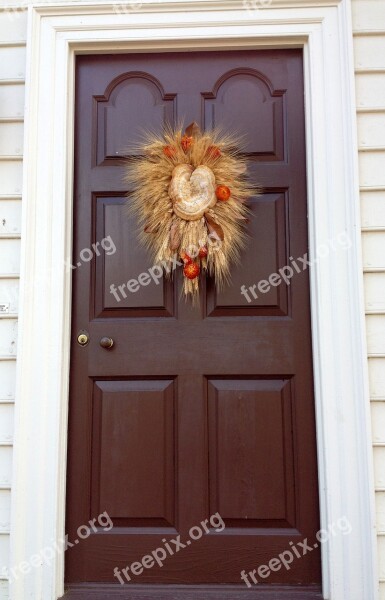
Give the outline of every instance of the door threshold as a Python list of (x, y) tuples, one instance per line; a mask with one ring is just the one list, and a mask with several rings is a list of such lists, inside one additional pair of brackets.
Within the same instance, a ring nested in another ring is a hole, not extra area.
[(88, 584), (75, 584), (66, 586), (66, 592), (62, 599), (67, 600), (104, 600), (108, 599), (125, 600), (156, 600), (160, 599), (169, 600), (220, 600), (224, 599), (241, 600), (323, 600), (320, 586), (255, 586), (248, 588), (244, 585), (134, 585), (106, 584), (90, 583)]

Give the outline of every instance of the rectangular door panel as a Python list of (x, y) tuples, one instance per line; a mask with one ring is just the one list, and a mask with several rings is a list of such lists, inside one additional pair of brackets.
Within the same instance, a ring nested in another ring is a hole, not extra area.
[(174, 308), (174, 287), (172, 279), (159, 276), (159, 269), (151, 270), (153, 264), (148, 252), (138, 243), (138, 225), (133, 216), (128, 214), (125, 196), (108, 196), (101, 195), (94, 196), (95, 232), (95, 245), (102, 240), (106, 240), (104, 244), (108, 251), (104, 252), (98, 247), (99, 255), (95, 257), (94, 269), (95, 291), (95, 317), (99, 318), (172, 316)]
[[(220, 290), (215, 289), (214, 282), (210, 282), (207, 297), (207, 315), (212, 316), (262, 316), (287, 315), (288, 307), (288, 289), (284, 286), (261, 287), (262, 292), (258, 287), (259, 282), (267, 280), (272, 273), (276, 273), (289, 262), (289, 244), (288, 199), (286, 191), (266, 190), (257, 198), (253, 198), (248, 202), (251, 212), (248, 232), (250, 237), (240, 265), (232, 272), (231, 284)], [(247, 295), (241, 295), (242, 285), (248, 290)]]
[(175, 503), (176, 477), (174, 460), (176, 440), (176, 434), (174, 424), (175, 400), (174, 382), (169, 380), (109, 381), (94, 381), (92, 448), (92, 497), (94, 501), (93, 514), (99, 514), (106, 510), (116, 526), (125, 527), (167, 527), (175, 530)]
[(295, 527), (295, 489), (293, 457), (292, 420), (290, 379), (243, 379), (208, 380), (209, 418), (210, 507), (210, 513), (219, 512), (226, 523), (227, 528), (236, 527)]

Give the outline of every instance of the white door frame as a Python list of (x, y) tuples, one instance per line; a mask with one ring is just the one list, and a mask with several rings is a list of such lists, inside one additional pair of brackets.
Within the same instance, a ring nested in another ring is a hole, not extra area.
[[(11, 541), (11, 568), (18, 565), (65, 535), (66, 454), (71, 302), (71, 272), (62, 265), (71, 257), (72, 225), (74, 97), (74, 62), (76, 53), (133, 51), (142, 50), (304, 47), (310, 255), (314, 257), (321, 243), (345, 231), (353, 243), (350, 249), (330, 253), (315, 265), (310, 272), (321, 521), (323, 529), (345, 515), (353, 526), (351, 535), (333, 537), (322, 548), (324, 598), (332, 600), (375, 600), (377, 594), (375, 519), (362, 279), (353, 57), (349, 0), (273, 0), (271, 5), (248, 11), (246, 2), (227, 0), (145, 0), (135, 12), (129, 4), (118, 9), (111, 3), (69, 3), (62, 5), (37, 5), (29, 8), (28, 59), (22, 241), (22, 274), (14, 468)], [(63, 594), (64, 556), (58, 552), (49, 565), (45, 563), (12, 581), (11, 599), (54, 600)]]

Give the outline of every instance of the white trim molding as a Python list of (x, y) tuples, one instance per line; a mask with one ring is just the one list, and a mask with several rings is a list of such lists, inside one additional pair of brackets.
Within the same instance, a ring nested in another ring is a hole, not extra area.
[[(374, 492), (364, 318), (354, 86), (354, 74), (349, 0), (275, 0), (269, 5), (261, 1), (253, 11), (247, 8), (252, 3), (232, 0), (188, 0), (144, 1), (136, 10), (126, 1), (93, 3), (38, 4), (29, 8), (28, 66), (26, 94), (26, 127), (23, 205), (20, 336), (19, 346), (11, 542), (11, 566), (15, 567), (65, 535), (66, 454), (71, 302), (71, 272), (63, 267), (71, 255), (72, 229), (74, 95), (75, 54), (186, 49), (263, 48), (303, 47), (304, 54), (310, 254), (314, 256), (322, 242), (344, 232), (353, 243), (349, 251), (332, 252), (311, 268), (311, 296), (320, 498), (322, 528), (326, 528), (346, 516), (353, 527), (350, 536), (334, 536), (322, 547), (324, 599), (331, 600), (377, 600), (377, 581)], [(55, 600), (64, 593), (64, 556), (57, 553), (52, 560), (11, 581), (12, 600)]]

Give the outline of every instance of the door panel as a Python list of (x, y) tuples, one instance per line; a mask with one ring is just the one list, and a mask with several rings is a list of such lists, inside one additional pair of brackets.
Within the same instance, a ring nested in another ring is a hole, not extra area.
[(245, 527), (252, 529), (264, 526), (269, 527), (295, 527), (294, 498), (294, 473), (291, 424), (292, 418), (290, 380), (270, 379), (260, 379), (225, 380), (209, 379), (208, 397), (209, 451), (210, 476), (209, 480), (210, 498), (210, 510), (214, 512), (218, 511), (229, 527)]
[(136, 235), (131, 235), (137, 231), (137, 226), (132, 217), (125, 213), (126, 198), (120, 192), (119, 196), (95, 194), (92, 199), (95, 216), (95, 243), (110, 235), (113, 241), (117, 239), (116, 252), (109, 254), (101, 252), (99, 256), (95, 256), (95, 293), (92, 299), (95, 318), (106, 317), (114, 319), (119, 316), (124, 317), (145, 316), (172, 316), (174, 308), (174, 294), (173, 283), (169, 281), (157, 280), (157, 284), (142, 286), (135, 286), (135, 291), (130, 291), (124, 287), (122, 294), (119, 290), (118, 302), (110, 290), (110, 285), (126, 283), (135, 278), (151, 266), (151, 262), (147, 252), (138, 242)]
[(264, 188), (262, 195), (251, 200), (249, 204), (252, 214), (248, 228), (249, 240), (247, 246), (247, 251), (243, 253), (241, 264), (233, 269), (231, 285), (217, 291), (212, 284), (207, 299), (208, 314), (212, 316), (219, 315), (259, 316), (288, 315), (288, 289), (284, 286), (273, 287), (268, 291), (262, 294), (258, 292), (254, 295), (250, 292), (248, 298), (240, 294), (241, 285), (249, 287), (262, 280), (266, 279), (283, 265), (289, 264), (288, 247), (288, 200), (286, 190), (282, 191)]
[[(239, 573), (257, 568), (305, 537), (313, 540), (319, 524), (308, 273), (302, 272), (293, 277), (289, 286), (282, 284), (247, 300), (240, 292), (241, 285), (252, 286), (307, 252), (307, 222), (302, 57), (300, 50), (99, 55), (77, 57), (76, 102), (74, 265), (84, 249), (110, 235), (117, 252), (100, 252), (74, 270), (70, 409), (69, 420), (67, 530), (71, 540), (79, 527), (106, 510), (115, 524), (110, 532), (99, 530), (67, 552), (66, 579), (69, 584), (88, 582), (115, 583), (114, 567), (124, 568), (178, 534), (187, 539), (189, 530), (218, 511), (227, 526), (220, 534), (214, 530), (166, 560), (164, 566), (146, 569), (133, 583), (148, 586), (148, 598), (158, 597), (161, 584), (198, 585), (237, 584), (245, 588)], [(210, 279), (202, 280), (200, 306), (194, 309), (181, 298), (181, 273), (170, 279), (138, 286), (131, 283), (152, 266), (150, 257), (138, 242), (136, 221), (126, 213), (123, 155), (133, 155), (144, 129), (160, 129), (164, 123), (197, 121), (202, 127), (220, 126), (244, 133), (252, 180), (263, 186), (263, 195), (250, 199), (252, 217), (249, 226), (250, 239), (239, 266), (233, 268), (232, 284), (218, 292)], [(290, 567), (270, 574), (268, 584), (320, 584), (320, 551), (315, 549)], [(91, 342), (83, 348), (76, 343), (78, 331), (88, 330)], [(98, 344), (103, 335), (113, 338), (114, 346), (108, 351)], [(111, 284), (125, 291), (116, 297), (110, 291)], [(294, 598), (288, 588), (280, 597)]]
[[(245, 152), (251, 157), (258, 157), (264, 160), (282, 160), (285, 145), (284, 140), (284, 108), (283, 99), (285, 90), (274, 89), (271, 83), (263, 73), (253, 68), (243, 68), (232, 69), (224, 74), (216, 82), (211, 92), (202, 92), (203, 104), (203, 118), (204, 126), (208, 129), (225, 124), (228, 129), (239, 133), (245, 137)], [(242, 110), (240, 111), (240, 103), (242, 103)]]
[(109, 83), (104, 94), (99, 96), (94, 96), (94, 102), (96, 106), (96, 116), (94, 124), (96, 129), (96, 149), (97, 164), (100, 165), (108, 163), (117, 164), (122, 152), (126, 155), (126, 148), (130, 147), (129, 155), (136, 155), (135, 145), (139, 143), (144, 132), (153, 129), (158, 129), (159, 123), (166, 122), (173, 123), (176, 116), (176, 94), (165, 94), (158, 80), (145, 72), (134, 72), (130, 71), (119, 76)]
[[(94, 515), (98, 515), (106, 510), (116, 526), (129, 527), (161, 527), (175, 530), (175, 471), (174, 454), (175, 440), (174, 419), (175, 403), (174, 382), (167, 380), (133, 381), (95, 381), (93, 416), (93, 436), (95, 440), (92, 456), (93, 478), (92, 498), (94, 502), (92, 509)], [(119, 484), (117, 487), (115, 477), (119, 472)]]

